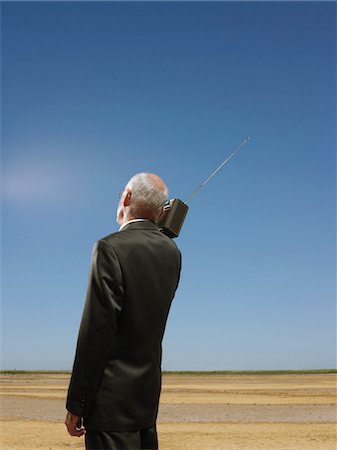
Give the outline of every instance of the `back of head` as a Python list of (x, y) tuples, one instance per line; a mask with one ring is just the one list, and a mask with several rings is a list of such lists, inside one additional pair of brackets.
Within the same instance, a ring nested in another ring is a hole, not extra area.
[(138, 173), (131, 178), (126, 187), (131, 190), (131, 196), (130, 213), (133, 218), (142, 218), (156, 221), (162, 212), (165, 203), (168, 197), (168, 190), (166, 185), (160, 177), (154, 174), (148, 173)]

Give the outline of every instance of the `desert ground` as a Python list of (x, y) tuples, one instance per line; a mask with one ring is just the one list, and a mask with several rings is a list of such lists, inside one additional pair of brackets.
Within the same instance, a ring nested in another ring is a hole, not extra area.
[[(272, 450), (336, 450), (336, 418), (337, 414), (336, 393), (337, 373), (307, 374), (249, 374), (229, 375), (225, 374), (187, 375), (168, 374), (163, 376), (163, 386), (158, 421), (158, 430), (160, 450), (253, 450), (257, 449)], [(1, 450), (14, 449), (47, 450), (84, 449), (84, 439), (69, 436), (63, 423), (65, 412), (64, 406), (69, 378), (69, 374), (30, 374), (2, 374), (0, 378), (1, 382), (1, 431), (0, 446)]]

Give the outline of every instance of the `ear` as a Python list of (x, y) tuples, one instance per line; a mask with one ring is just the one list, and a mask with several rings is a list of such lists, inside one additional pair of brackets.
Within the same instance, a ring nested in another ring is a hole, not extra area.
[(130, 205), (131, 203), (131, 192), (132, 191), (128, 190), (127, 189), (126, 194), (123, 201), (123, 206), (125, 206), (125, 207)]

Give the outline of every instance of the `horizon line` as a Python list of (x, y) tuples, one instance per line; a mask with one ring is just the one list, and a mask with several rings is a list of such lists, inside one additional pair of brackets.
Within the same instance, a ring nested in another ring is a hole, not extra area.
[[(277, 369), (267, 370), (263, 369), (259, 370), (193, 370), (163, 370), (162, 373), (164, 375), (229, 375), (252, 374), (264, 374), (268, 375), (277, 374), (310, 374), (337, 373), (337, 368), (333, 368), (328, 369), (324, 368), (325, 369)], [(72, 370), (43, 370), (9, 369), (10, 370), (4, 369), (6, 370), (0, 370), (0, 375), (32, 374), (59, 374), (70, 375)]]

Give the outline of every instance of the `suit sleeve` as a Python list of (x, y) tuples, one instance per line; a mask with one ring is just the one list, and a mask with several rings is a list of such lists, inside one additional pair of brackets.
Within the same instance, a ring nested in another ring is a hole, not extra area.
[(96, 242), (93, 249), (89, 274), (89, 280), (85, 304), (79, 331), (75, 358), (68, 393), (66, 406), (68, 411), (78, 416), (85, 417), (88, 413), (100, 384), (112, 347), (118, 324), (118, 317), (121, 311), (123, 303), (123, 282), (121, 269), (115, 250), (106, 242), (102, 240)]

